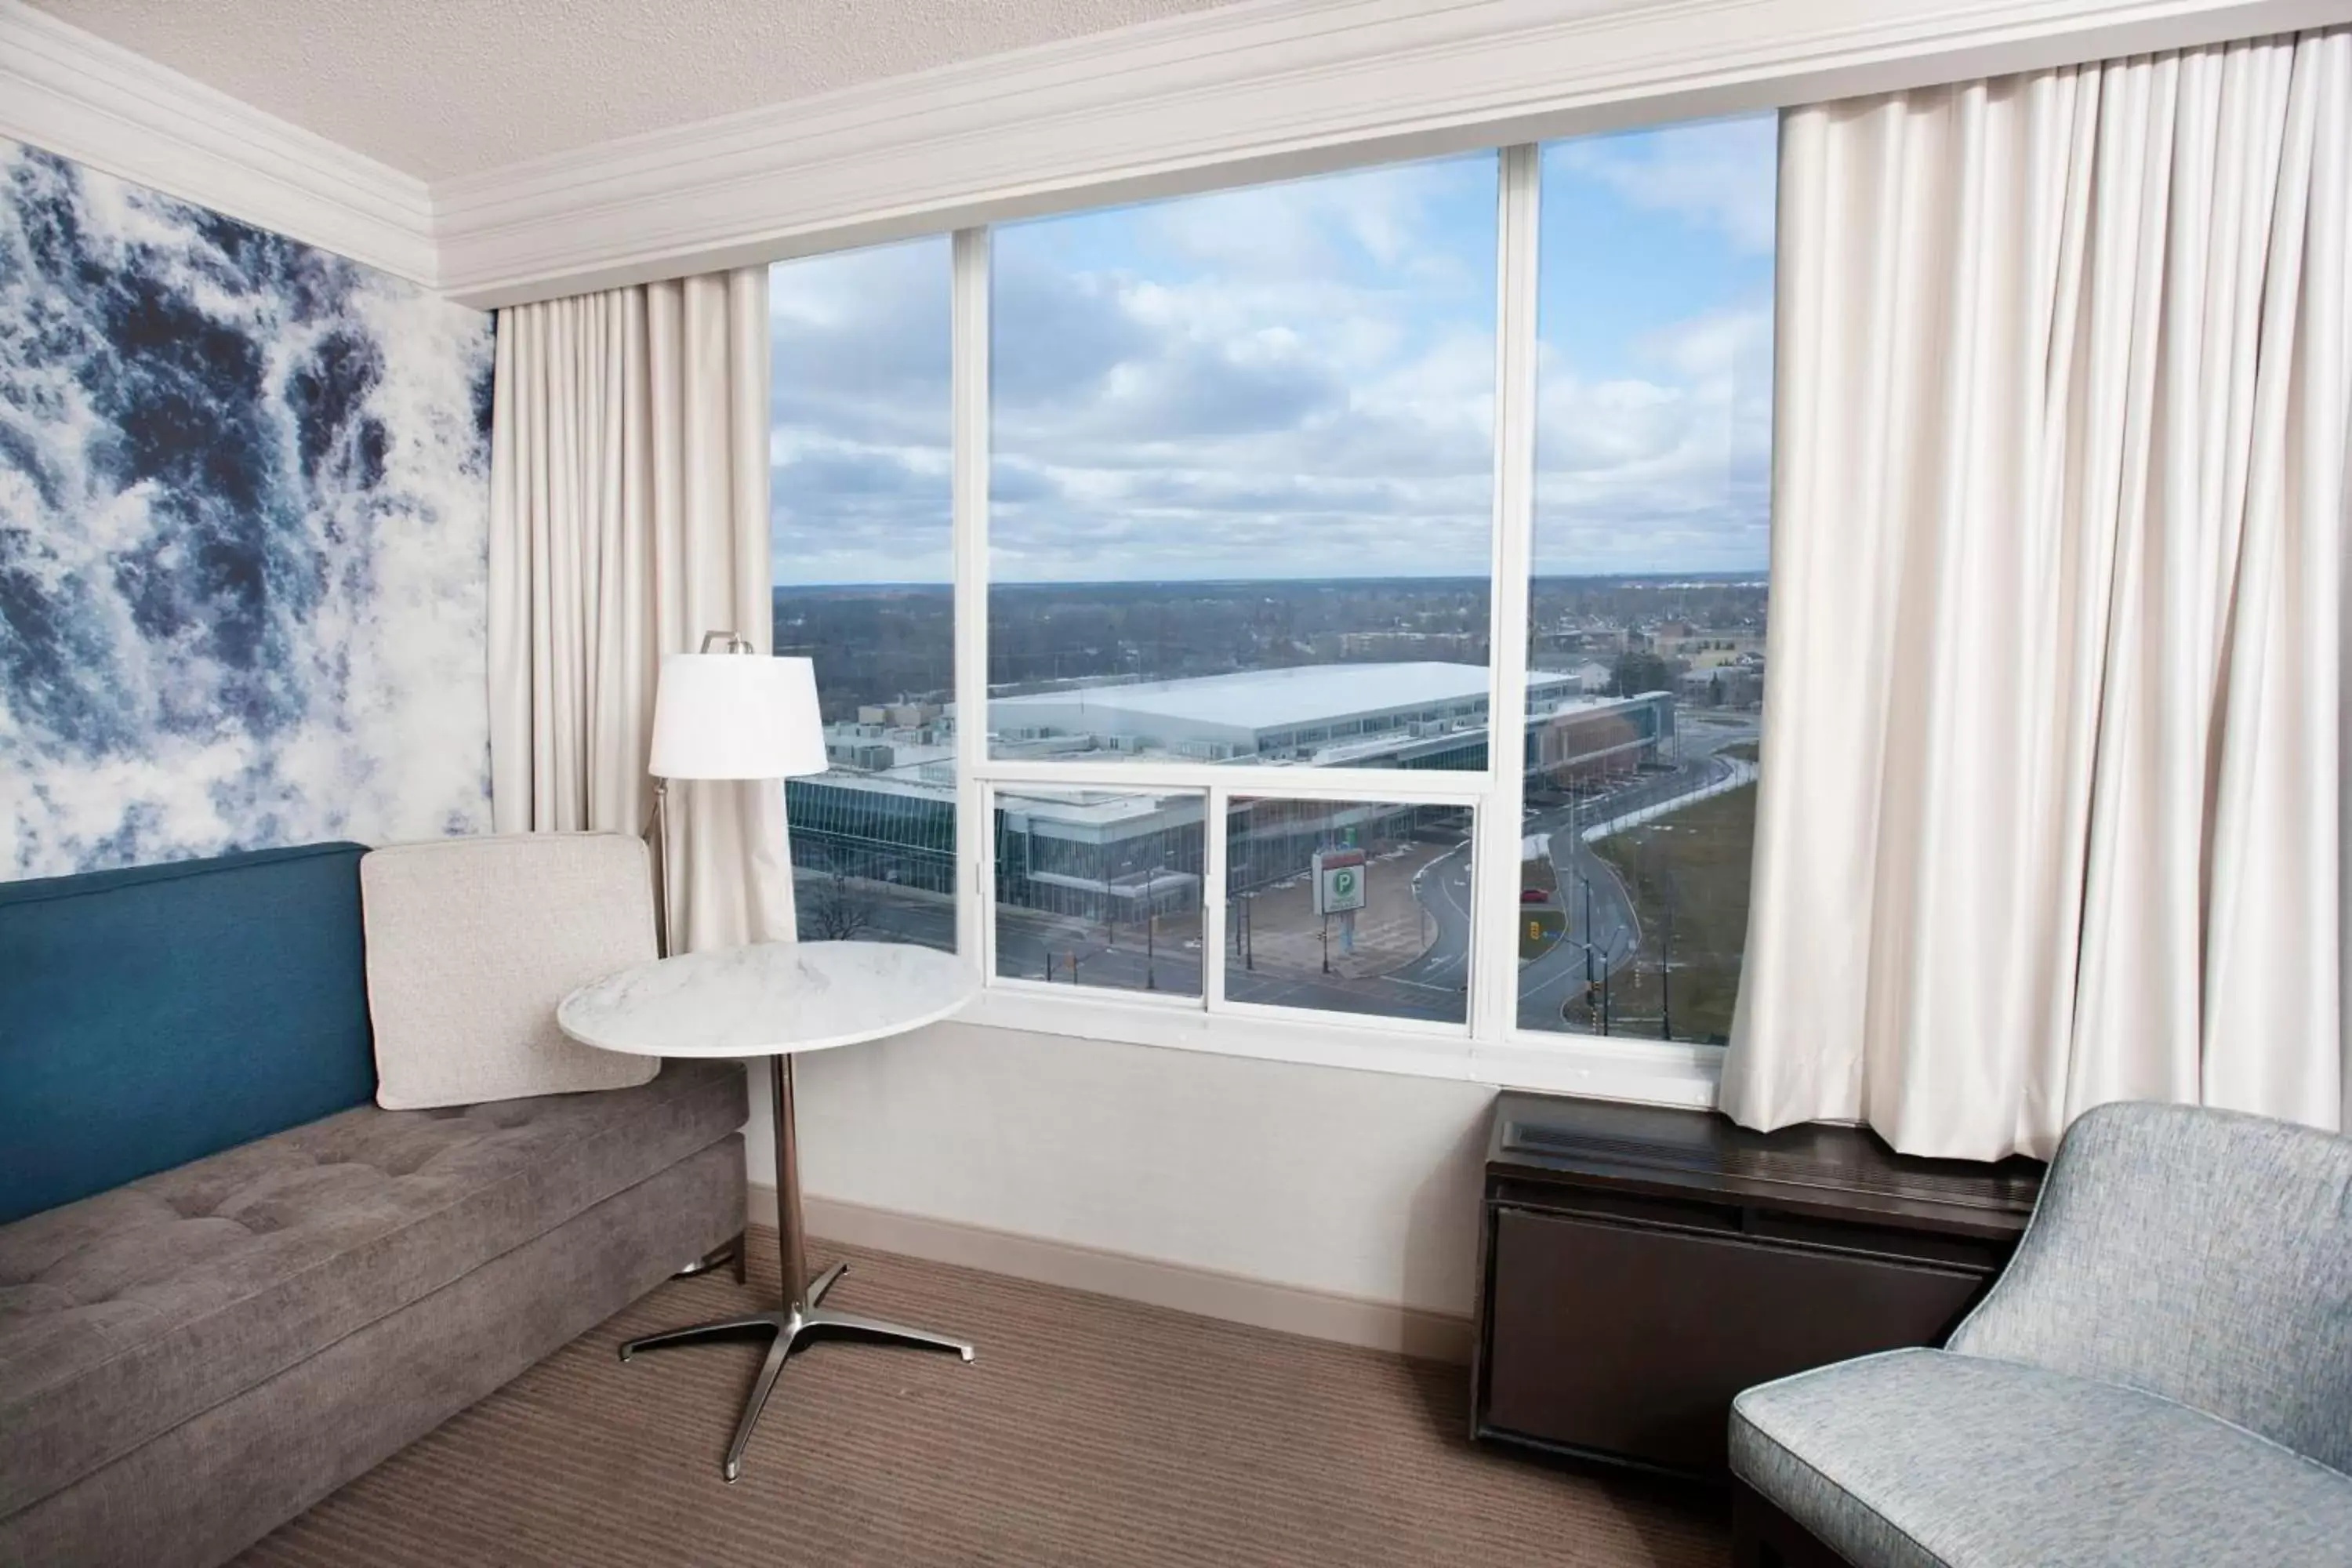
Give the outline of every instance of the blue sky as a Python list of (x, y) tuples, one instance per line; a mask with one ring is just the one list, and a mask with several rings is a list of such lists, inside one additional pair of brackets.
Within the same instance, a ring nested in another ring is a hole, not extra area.
[[(993, 238), (992, 571), (1004, 581), (1483, 574), (1490, 518), (1496, 159), (1489, 153), (1006, 226)], [(1762, 567), (1769, 447), (1773, 149), (1769, 117), (1554, 144), (1544, 153), (1537, 558), (1545, 572), (1752, 570)], [(775, 550), (780, 583), (947, 580), (947, 242), (943, 238), (779, 265), (771, 280), (775, 343)]]
[(1538, 572), (1762, 571), (1767, 560), (1776, 132), (1771, 115), (1551, 144), (1544, 150), (1539, 237), (1538, 483), (1534, 551)]

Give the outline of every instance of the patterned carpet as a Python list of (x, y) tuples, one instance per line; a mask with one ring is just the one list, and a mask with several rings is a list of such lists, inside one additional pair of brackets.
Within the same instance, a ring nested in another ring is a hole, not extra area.
[(761, 1352), (746, 1342), (615, 1358), (624, 1337), (764, 1304), (775, 1267), (773, 1233), (755, 1233), (751, 1288), (736, 1287), (730, 1272), (672, 1282), (250, 1549), (245, 1568), (331, 1565), (569, 1564), (915, 1565), (942, 1563), (1139, 1565), (1350, 1564), (1720, 1565), (1728, 1559), (1725, 1529), (1704, 1505), (1475, 1449), (1464, 1440), (1466, 1373), (995, 1276), (817, 1243), (814, 1261), (852, 1260), (827, 1305), (961, 1334), (978, 1344), (978, 1361), (856, 1344), (823, 1344), (790, 1363), (734, 1487), (720, 1481), (718, 1465)]

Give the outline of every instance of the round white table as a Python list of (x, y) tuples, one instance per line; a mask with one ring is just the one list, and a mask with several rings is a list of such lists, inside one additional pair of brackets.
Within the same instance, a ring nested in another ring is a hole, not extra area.
[(735, 1481), (752, 1431), (790, 1356), (817, 1337), (845, 1337), (952, 1351), (970, 1363), (975, 1352), (970, 1343), (880, 1321), (819, 1310), (819, 1302), (847, 1268), (839, 1263), (814, 1281), (808, 1276), (793, 1121), (793, 1055), (892, 1036), (947, 1017), (966, 1005), (977, 991), (977, 980), (957, 957), (918, 946), (876, 942), (825, 942), (763, 944), (682, 955), (633, 966), (572, 992), (559, 1005), (557, 1021), (566, 1036), (594, 1047), (631, 1054), (675, 1058), (770, 1058), (782, 1297), (781, 1308), (643, 1336), (619, 1348), (624, 1362), (636, 1351), (764, 1333), (772, 1341), (724, 1460), (723, 1477)]

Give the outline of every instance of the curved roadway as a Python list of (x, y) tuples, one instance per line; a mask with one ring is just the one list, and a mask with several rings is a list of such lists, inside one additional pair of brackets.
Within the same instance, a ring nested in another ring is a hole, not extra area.
[[(1580, 1001), (1588, 978), (1600, 975), (1604, 959), (1612, 974), (1629, 964), (1640, 942), (1640, 926), (1631, 896), (1610, 864), (1582, 837), (1587, 826), (1715, 790), (1736, 774), (1736, 764), (1718, 754), (1725, 747), (1758, 738), (1755, 725), (1686, 723), (1682, 734), (1683, 762), (1671, 771), (1643, 775), (1616, 789), (1568, 805), (1537, 811), (1521, 824), (1522, 836), (1548, 835), (1559, 901), (1568, 921), (1561, 941), (1519, 966), (1518, 1020), (1522, 1027), (1558, 1030), (1570, 1005)], [(1467, 845), (1431, 863), (1415, 883), (1416, 896), (1433, 919), (1436, 934), (1425, 954), (1386, 978), (1410, 983), (1447, 982), (1457, 990), (1465, 984), (1471, 923)]]

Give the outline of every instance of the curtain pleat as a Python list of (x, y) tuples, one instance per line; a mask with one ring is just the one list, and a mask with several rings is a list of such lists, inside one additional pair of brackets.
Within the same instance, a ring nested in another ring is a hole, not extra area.
[[(764, 268), (754, 268), (508, 309), (499, 313), (494, 407), (489, 628), (493, 813), (498, 831), (640, 831), (651, 804), (652, 781), (645, 770), (660, 656), (697, 650), (707, 630), (737, 631), (764, 655), (771, 649), (767, 431), (769, 348)], [(779, 783), (679, 782), (671, 786), (675, 947), (686, 951), (793, 936), (792, 893)]]
[(1906, 1152), (1983, 1158), (2050, 1151), (2068, 1121), (2096, 1102), (2128, 1098), (2226, 1105), (2336, 1128), (2345, 1121), (2343, 686), (2352, 164), (2352, 32), (2337, 29), (1803, 108), (1783, 116), (1769, 674), (1748, 953), (1722, 1090), (1727, 1110), (1760, 1128), (1817, 1119), (1865, 1121)]

